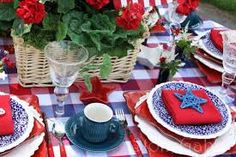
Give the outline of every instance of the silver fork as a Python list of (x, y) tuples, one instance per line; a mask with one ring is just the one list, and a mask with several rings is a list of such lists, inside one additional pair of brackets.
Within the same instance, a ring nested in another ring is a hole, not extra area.
[(116, 117), (120, 122), (120, 123), (125, 130), (130, 141), (137, 156), (137, 157), (141, 157), (143, 156), (140, 148), (138, 144), (137, 143), (136, 139), (134, 135), (130, 130), (128, 127), (128, 124), (126, 119), (125, 114), (123, 110), (124, 109), (115, 109), (115, 113)]

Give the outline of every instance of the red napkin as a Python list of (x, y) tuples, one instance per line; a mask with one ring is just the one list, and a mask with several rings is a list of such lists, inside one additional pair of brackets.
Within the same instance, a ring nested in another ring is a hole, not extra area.
[(0, 115), (0, 135), (9, 135), (14, 133), (14, 123), (12, 117), (12, 113), (10, 101), (10, 96), (8, 95), (1, 95), (0, 98), (0, 108), (4, 109), (5, 110), (5, 114), (4, 115)]
[(207, 79), (210, 83), (221, 83), (222, 79), (222, 74), (219, 72), (208, 67), (200, 62), (196, 60), (195, 61), (200, 71), (204, 74), (205, 74), (205, 75)]
[(220, 33), (223, 31), (225, 31), (225, 29), (213, 28), (212, 30), (211, 28), (210, 37), (210, 38), (215, 47), (221, 51), (223, 54), (223, 39)]
[(182, 102), (173, 94), (175, 93), (184, 94), (187, 92), (184, 90), (167, 90), (163, 89), (162, 92), (162, 99), (165, 105), (167, 110), (172, 117), (175, 124), (180, 125), (184, 124), (185, 125), (197, 125), (206, 124), (217, 123), (221, 122), (222, 118), (221, 115), (217, 109), (204, 90), (192, 90), (193, 94), (197, 96), (207, 100), (207, 103), (201, 105), (202, 109), (203, 109), (203, 113), (199, 113), (199, 112), (192, 108), (189, 108), (181, 109), (180, 106)]
[(165, 128), (154, 119), (149, 111), (148, 106), (146, 101), (144, 101), (136, 110), (136, 114), (138, 115), (154, 126), (164, 135), (171, 139), (176, 141), (180, 143), (184, 146), (200, 154), (204, 153), (215, 141), (215, 139), (209, 139), (205, 140), (198, 139), (194, 139), (183, 137), (172, 132)]

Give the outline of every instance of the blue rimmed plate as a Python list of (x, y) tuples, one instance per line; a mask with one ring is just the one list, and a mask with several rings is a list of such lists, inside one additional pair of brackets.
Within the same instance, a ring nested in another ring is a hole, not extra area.
[(87, 151), (100, 152), (109, 151), (114, 149), (116, 148), (124, 141), (125, 133), (124, 129), (121, 127), (119, 127), (119, 129), (117, 133), (115, 134), (110, 134), (107, 140), (106, 141), (99, 143), (91, 143), (87, 141), (83, 138), (79, 129), (77, 129), (76, 135), (74, 132), (74, 127), (78, 122), (79, 117), (84, 116), (82, 112), (81, 112), (79, 113), (78, 113), (67, 121), (65, 126), (66, 134), (70, 141), (75, 145), (82, 149), (89, 150)]
[[(24, 141), (30, 134), (33, 128), (33, 125), (34, 121), (32, 113), (30, 111), (28, 106), (29, 106), (26, 102), (21, 100), (14, 96), (10, 96), (10, 102), (12, 110), (12, 115), (14, 123), (14, 134), (10, 135), (8, 135), (0, 136), (0, 153), (4, 152), (15, 147)], [(0, 95), (3, 95), (5, 93), (0, 93)]]
[[(150, 112), (157, 122), (159, 123), (169, 130), (179, 135), (186, 137), (198, 139), (206, 139), (215, 138), (222, 135), (227, 132), (230, 128), (230, 125), (232, 121), (230, 111), (228, 107), (223, 102), (220, 98), (205, 88), (199, 85), (191, 83), (184, 82), (180, 82), (172, 81), (174, 82), (169, 82), (158, 85), (154, 88), (153, 88), (148, 97), (147, 101)], [(197, 89), (205, 90), (207, 94), (214, 104), (219, 111), (222, 117), (222, 122), (217, 124), (199, 125), (177, 125), (174, 123), (172, 118), (166, 109), (161, 97), (161, 93), (162, 89), (174, 89), (172, 90), (186, 89), (184, 90), (190, 89), (199, 90)]]
[(213, 57), (220, 60), (223, 60), (223, 53), (215, 47), (210, 38), (210, 31), (203, 40), (202, 38), (199, 42), (200, 48), (201, 48), (207, 53)]

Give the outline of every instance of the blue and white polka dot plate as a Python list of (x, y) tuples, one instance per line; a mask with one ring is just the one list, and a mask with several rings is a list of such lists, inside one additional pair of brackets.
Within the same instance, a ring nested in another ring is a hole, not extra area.
[[(169, 130), (179, 135), (186, 137), (198, 139), (206, 139), (215, 138), (222, 135), (227, 132), (230, 128), (232, 120), (232, 119), (229, 108), (223, 102), (220, 98), (205, 88), (199, 85), (191, 83), (184, 82), (180, 82), (172, 81), (174, 82), (169, 82), (158, 85), (154, 88), (151, 91), (147, 99), (148, 105), (150, 112), (157, 122), (159, 123)], [(163, 89), (171, 89), (175, 90), (182, 89), (201, 89), (205, 90), (207, 94), (215, 105), (221, 114), (222, 116), (222, 122), (217, 124), (197, 125), (177, 125), (174, 123), (172, 118), (167, 111), (163, 102), (161, 98), (161, 90)]]
[(24, 141), (30, 134), (32, 130), (34, 121), (33, 116), (29, 110), (27, 103), (17, 98), (18, 97), (11, 96), (10, 101), (12, 110), (12, 114), (14, 123), (14, 134), (10, 135), (0, 136), (0, 153), (13, 148)]

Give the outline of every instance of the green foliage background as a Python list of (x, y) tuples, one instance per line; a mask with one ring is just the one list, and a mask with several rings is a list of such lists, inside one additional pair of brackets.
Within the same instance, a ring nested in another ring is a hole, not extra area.
[(228, 11), (232, 13), (236, 16), (236, 0), (201, 0), (201, 2), (206, 3), (212, 4), (221, 9), (224, 10)]

